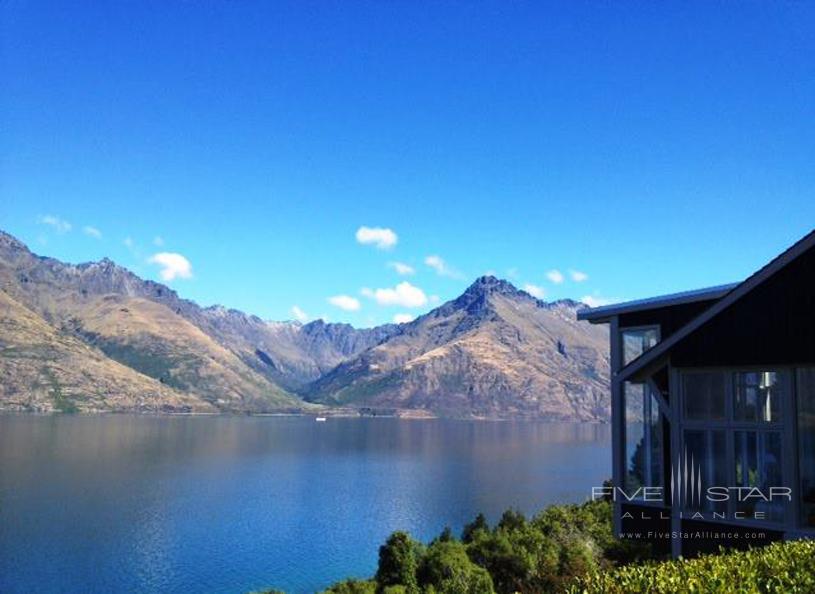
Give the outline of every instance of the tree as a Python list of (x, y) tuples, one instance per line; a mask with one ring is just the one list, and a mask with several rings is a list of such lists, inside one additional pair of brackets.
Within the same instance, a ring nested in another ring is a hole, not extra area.
[(523, 528), (526, 524), (526, 518), (522, 513), (516, 510), (509, 509), (504, 512), (497, 526), (497, 529), (502, 530), (515, 530)]
[(440, 534), (433, 542), (447, 542), (454, 541), (455, 538), (449, 526), (446, 526)]
[(473, 563), (468, 556), (465, 547), (462, 543), (454, 541), (435, 541), (427, 550), (421, 563), (418, 574), (419, 582), (425, 592), (432, 591), (442, 594), (494, 594), (494, 590), (492, 580), (487, 570)]
[(362, 580), (348, 579), (348, 580), (335, 584), (322, 594), (375, 594), (376, 590), (376, 583), (371, 580)]
[(421, 552), (421, 545), (415, 541), (405, 532), (398, 531), (393, 533), (379, 550), (379, 563), (376, 575), (377, 591), (381, 593), (389, 586), (403, 586), (408, 594), (418, 593), (418, 588), (416, 580), (416, 573)]
[(465, 543), (471, 542), (475, 534), (480, 531), (489, 531), (489, 526), (483, 513), (479, 513), (473, 522), (468, 524), (463, 528), (461, 540)]

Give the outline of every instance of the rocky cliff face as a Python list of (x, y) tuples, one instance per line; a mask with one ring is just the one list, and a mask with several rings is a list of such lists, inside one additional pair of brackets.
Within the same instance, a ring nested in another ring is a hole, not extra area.
[(144, 280), (108, 259), (74, 266), (32, 254), (24, 244), (0, 230), (0, 370), (6, 379), (0, 386), (0, 409), (154, 410), (252, 412), (299, 411), (323, 404), (384, 409), (419, 410), (447, 416), (512, 417), (595, 420), (606, 418), (608, 383), (607, 332), (575, 320), (575, 312), (583, 305), (569, 301), (545, 303), (492, 276), (478, 279), (464, 294), (408, 324), (356, 329), (347, 324), (270, 322), (239, 311), (218, 306), (202, 308), (162, 284)]
[(607, 333), (604, 329), (577, 322), (575, 314), (582, 305), (569, 301), (545, 303), (501, 280), (489, 276), (478, 279), (463, 295), (405, 326), (402, 332), (340, 365), (313, 384), (309, 398), (316, 402), (390, 408), (424, 409), (440, 415), (494, 418), (527, 417), (556, 419), (605, 420), (609, 415)]

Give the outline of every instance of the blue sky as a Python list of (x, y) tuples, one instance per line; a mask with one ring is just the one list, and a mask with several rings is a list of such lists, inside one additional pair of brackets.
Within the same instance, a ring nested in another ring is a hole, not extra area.
[[(161, 280), (203, 305), (221, 303), (273, 319), (292, 319), (294, 305), (309, 316), (368, 325), (422, 312), (460, 293), (475, 277), (489, 271), (557, 298), (629, 299), (742, 279), (811, 229), (815, 213), (815, 3), (628, 3), (206, 2), (3, 2), (0, 38), (0, 227), (27, 242), (35, 252), (74, 262), (110, 257), (146, 277)], [(409, 265), (415, 274), (399, 275), (395, 262)], [(562, 272), (562, 283), (548, 277), (551, 270)]]

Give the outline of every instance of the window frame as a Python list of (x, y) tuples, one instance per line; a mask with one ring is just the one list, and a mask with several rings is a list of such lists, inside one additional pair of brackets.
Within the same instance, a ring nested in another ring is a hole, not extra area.
[(657, 336), (656, 346), (662, 341), (661, 324), (644, 324), (646, 325), (628, 326), (619, 327), (618, 332), (618, 339), (617, 339), (620, 351), (620, 359), (623, 367), (631, 363), (636, 360), (650, 349), (643, 351), (636, 357), (629, 361), (625, 361), (625, 334), (629, 332), (645, 331), (650, 330), (656, 330)]
[[(646, 411), (650, 412), (655, 411), (659, 420), (659, 427), (663, 429), (666, 425), (670, 426), (669, 420), (654, 401), (656, 398), (647, 382), (622, 382), (620, 387), (622, 400), (621, 478), (623, 487), (626, 488), (626, 482), (629, 472), (628, 425), (626, 415), (628, 403), (626, 385), (643, 386), (643, 439), (647, 445), (651, 434), (651, 429), (646, 421)], [(662, 499), (658, 501), (648, 501), (643, 498), (634, 498), (626, 503), (663, 509), (669, 508), (668, 497), (668, 488), (669, 477), (665, 467), (665, 452), (670, 446), (670, 442), (665, 442), (664, 435), (660, 437), (663, 457), (662, 466)], [(646, 447), (647, 467), (650, 475), (650, 447)], [(650, 485), (643, 485), (643, 487), (653, 487)]]
[[(810, 534), (815, 533), (815, 527), (803, 527), (799, 521), (800, 517), (797, 420), (797, 367), (788, 365), (748, 365), (742, 366), (674, 368), (674, 373), (677, 398), (672, 399), (672, 408), (678, 422), (677, 440), (678, 452), (685, 452), (685, 430), (705, 431), (706, 439), (710, 440), (710, 431), (723, 430), (725, 434), (725, 462), (727, 479), (736, 487), (735, 466), (735, 431), (780, 432), (783, 486), (792, 489), (792, 501), (785, 513), (783, 522), (767, 520), (742, 519), (736, 520), (732, 518), (736, 503), (732, 498), (727, 505), (727, 519), (715, 518), (705, 519), (709, 522)], [(787, 395), (780, 407), (781, 421), (739, 421), (735, 419), (736, 374), (746, 372), (773, 372), (786, 374)], [(723, 373), (725, 392), (725, 415), (723, 419), (689, 419), (685, 413), (685, 376), (690, 373)], [(674, 507), (686, 514), (696, 512), (678, 504)], [(676, 453), (672, 453), (672, 462), (676, 460)]]

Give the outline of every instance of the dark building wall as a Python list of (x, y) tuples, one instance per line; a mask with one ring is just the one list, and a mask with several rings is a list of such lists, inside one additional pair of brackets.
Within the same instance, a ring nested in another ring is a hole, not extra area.
[(696, 302), (628, 313), (619, 316), (619, 324), (621, 328), (628, 327), (645, 326), (658, 324), (661, 328), (661, 338), (665, 339), (714, 304), (716, 300), (705, 300)]
[(671, 364), (676, 367), (697, 366), (717, 366), (805, 364), (815, 364), (815, 247), (772, 276), (679, 343), (671, 351)]

